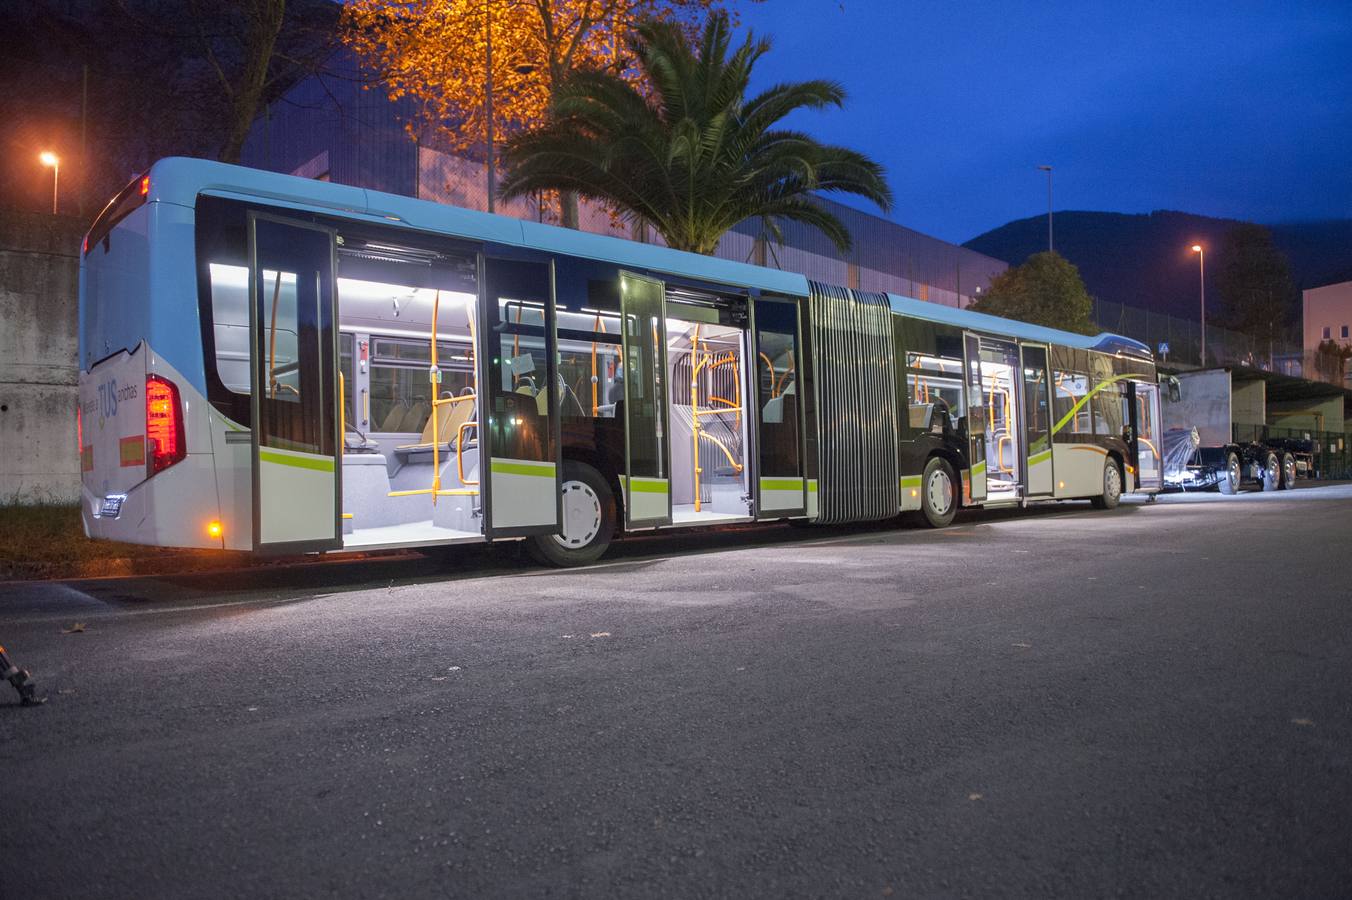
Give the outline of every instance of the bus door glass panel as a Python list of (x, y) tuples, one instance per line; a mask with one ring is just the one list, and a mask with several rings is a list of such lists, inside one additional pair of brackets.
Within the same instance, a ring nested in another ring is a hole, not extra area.
[(985, 500), (987, 495), (986, 458), (986, 394), (983, 387), (980, 347), (980, 340), (976, 335), (964, 334), (964, 353), (966, 369), (967, 427), (969, 450), (969, 472), (967, 488), (968, 500), (975, 502)]
[(1024, 413), (1025, 417), (1027, 492), (1030, 496), (1051, 495), (1054, 489), (1053, 455), (1051, 448), (1051, 409), (1048, 353), (1046, 347), (1025, 345), (1021, 348), (1024, 389)]
[(1131, 402), (1131, 432), (1134, 438), (1135, 452), (1139, 487), (1143, 489), (1161, 489), (1163, 485), (1162, 450), (1160, 426), (1160, 396), (1158, 384), (1139, 382), (1133, 382), (1134, 396)]
[(757, 518), (774, 518), (802, 514), (805, 509), (806, 485), (802, 464), (803, 431), (799, 400), (798, 363), (800, 357), (799, 312), (797, 304), (791, 301), (761, 297), (755, 301), (755, 389), (758, 429)]
[(662, 282), (621, 272), (621, 288), (623, 407), (625, 426), (626, 527), (651, 527), (671, 523), (671, 497), (667, 436), (669, 432), (666, 388), (665, 289)]
[(988, 499), (1010, 499), (1018, 496), (1023, 483), (1024, 435), (1020, 424), (1022, 400), (1020, 386), (1018, 347), (1014, 342), (992, 338), (981, 338), (981, 381), (986, 414), (986, 487)]
[(338, 439), (338, 396), (333, 281), (333, 236), (328, 230), (255, 216), (250, 228), (250, 308), (253, 432), (254, 546), (290, 551), (320, 550), (340, 546)]
[(559, 532), (561, 500), (557, 368), (552, 264), (484, 258), (485, 284), (481, 314), (482, 395), (478, 404), (481, 483), (486, 484), (487, 532), (490, 536), (512, 536)]

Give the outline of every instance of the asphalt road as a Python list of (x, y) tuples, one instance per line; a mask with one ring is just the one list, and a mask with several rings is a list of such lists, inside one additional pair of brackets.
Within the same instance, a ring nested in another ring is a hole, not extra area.
[(44, 708), (0, 707), (0, 897), (513, 896), (1346, 896), (1352, 869), (1352, 593), (1348, 586), (1352, 486), (1265, 495), (1184, 497), (1102, 513), (1073, 505), (966, 517), (948, 531), (866, 528), (713, 536), (633, 543), (590, 571), (558, 572), (524, 567), (508, 549), (461, 550), (456, 562), (394, 560), (168, 579), (0, 585), (0, 638), (52, 697)]

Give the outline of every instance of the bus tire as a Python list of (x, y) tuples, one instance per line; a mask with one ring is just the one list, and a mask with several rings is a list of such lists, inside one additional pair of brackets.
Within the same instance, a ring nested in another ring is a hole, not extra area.
[(1282, 457), (1281, 466), (1282, 470), (1280, 488), (1284, 490), (1289, 490), (1294, 488), (1297, 475), (1297, 466), (1295, 458), (1291, 453), (1284, 453)]
[(557, 567), (574, 567), (592, 563), (605, 553), (613, 538), (616, 528), (616, 506), (613, 494), (605, 478), (592, 466), (572, 460), (565, 460), (563, 468), (563, 510), (562, 533), (558, 535), (535, 535), (526, 539), (527, 550), (538, 562)]
[(1278, 455), (1274, 452), (1268, 452), (1264, 458), (1264, 463), (1261, 481), (1262, 491), (1267, 492), (1275, 492), (1280, 488), (1282, 477), (1281, 465)]
[(1234, 495), (1238, 493), (1240, 486), (1242, 474), (1238, 455), (1232, 451), (1227, 453), (1225, 470), (1218, 481), (1217, 486), (1221, 494), (1228, 495)]
[(928, 526), (934, 528), (944, 528), (952, 523), (958, 507), (957, 482), (952, 466), (941, 457), (933, 457), (928, 460), (922, 477), (921, 498), (921, 521)]
[(1097, 509), (1114, 509), (1119, 505), (1122, 493), (1123, 481), (1121, 469), (1115, 458), (1108, 457), (1105, 463), (1103, 475), (1103, 490), (1101, 494), (1090, 498), (1092, 506)]

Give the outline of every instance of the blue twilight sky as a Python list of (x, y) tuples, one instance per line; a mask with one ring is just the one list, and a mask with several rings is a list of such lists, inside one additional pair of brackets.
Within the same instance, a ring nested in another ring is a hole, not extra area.
[(961, 242), (1013, 219), (1046, 212), (1046, 179), (1038, 164), (1054, 165), (1054, 208), (1135, 212), (1168, 209), (1271, 222), (1352, 216), (1352, 0), (1305, 2), (904, 2), (900, 0), (745, 0), (736, 4), (744, 26), (773, 37), (775, 47), (758, 66), (758, 84), (821, 77), (841, 81), (850, 95), (846, 110), (805, 116), (792, 122), (825, 140), (851, 145), (885, 164), (896, 200), (891, 219), (950, 241)]

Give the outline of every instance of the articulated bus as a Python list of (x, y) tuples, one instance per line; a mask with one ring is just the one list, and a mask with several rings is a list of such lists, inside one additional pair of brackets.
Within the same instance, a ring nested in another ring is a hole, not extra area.
[(1123, 492), (1160, 490), (1158, 382), (1148, 348), (1118, 335), (1086, 337), (906, 298), (812, 283), (800, 275), (355, 188), (198, 160), (165, 159), (119, 194), (98, 216), (84, 242), (81, 268), (78, 425), (84, 526), (91, 537), (146, 544), (281, 553), (406, 548), (523, 538), (536, 557), (559, 566), (594, 561), (619, 532), (792, 519), (826, 524), (888, 519), (906, 512), (935, 527), (947, 525), (958, 508), (1081, 498), (1112, 508)]

